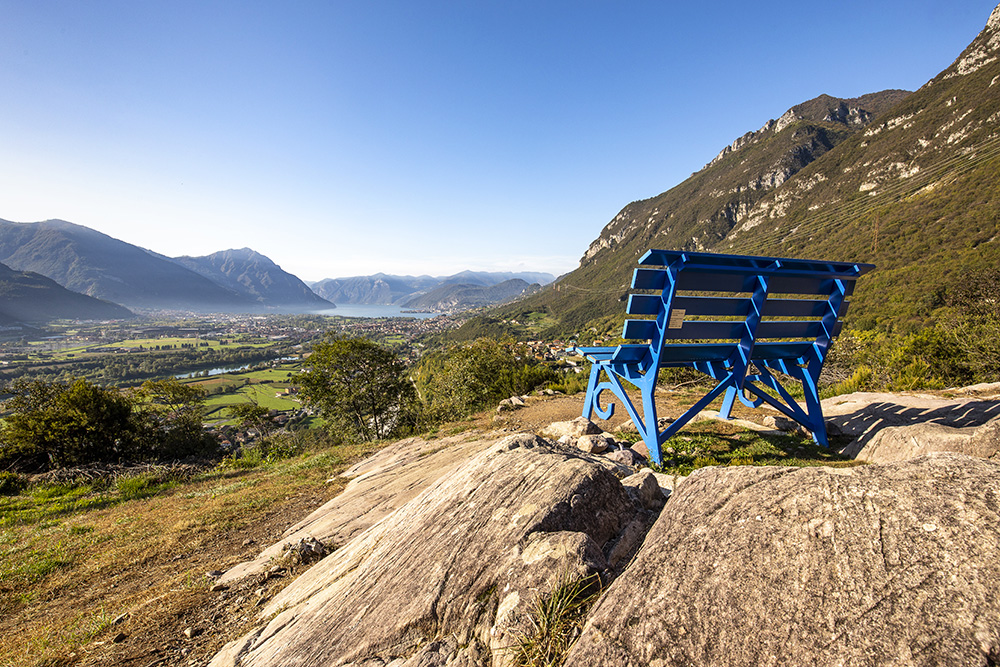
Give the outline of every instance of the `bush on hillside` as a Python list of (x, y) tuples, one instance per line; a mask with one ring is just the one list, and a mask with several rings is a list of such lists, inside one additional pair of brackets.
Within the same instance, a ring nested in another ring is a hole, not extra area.
[(508, 397), (527, 393), (548, 383), (557, 381), (561, 378), (553, 369), (536, 361), (527, 347), (508, 336), (499, 339), (481, 337), (469, 343), (454, 346), (444, 351), (425, 357), (414, 373), (417, 388), (427, 415), (437, 419), (444, 419), (467, 415), (473, 411), (489, 407)]
[[(178, 390), (168, 381), (146, 391), (132, 391), (101, 387), (82, 379), (67, 383), (26, 380), (21, 378), (7, 385), (4, 390), (12, 395), (3, 406), (7, 414), (0, 430), (0, 466), (18, 471), (39, 472), (57, 468), (98, 463), (119, 463), (182, 458), (189, 455), (211, 453), (218, 444), (202, 432), (200, 417), (201, 395)], [(169, 395), (174, 402), (170, 406), (158, 405), (155, 401)]]
[(892, 331), (870, 330), (845, 332), (836, 341), (826, 377), (834, 379), (835, 384), (824, 393), (831, 395), (860, 391), (892, 391), (945, 388), (998, 380), (1000, 372), (1000, 271), (992, 270), (973, 275), (946, 295), (947, 305), (936, 310), (931, 324), (915, 331)]

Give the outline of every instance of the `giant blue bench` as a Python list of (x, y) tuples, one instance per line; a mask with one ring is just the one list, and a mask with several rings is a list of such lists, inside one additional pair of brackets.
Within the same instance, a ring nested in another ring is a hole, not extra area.
[[(857, 278), (875, 267), (867, 264), (649, 249), (638, 261), (625, 313), (638, 319), (625, 320), (622, 338), (628, 342), (612, 347), (573, 347), (592, 363), (583, 416), (611, 419), (616, 403), (601, 407), (601, 392), (610, 390), (629, 413), (655, 464), (662, 464), (661, 445), (719, 396), (723, 396), (720, 415), (729, 420), (736, 399), (753, 408), (766, 404), (807, 428), (817, 443), (829, 446), (817, 389), (818, 378), (834, 337), (838, 334)], [(690, 367), (713, 378), (715, 386), (683, 414), (660, 431), (654, 396), (660, 367)], [(802, 384), (804, 408), (782, 384), (790, 379)], [(641, 412), (629, 397), (625, 383), (635, 386), (641, 400)]]

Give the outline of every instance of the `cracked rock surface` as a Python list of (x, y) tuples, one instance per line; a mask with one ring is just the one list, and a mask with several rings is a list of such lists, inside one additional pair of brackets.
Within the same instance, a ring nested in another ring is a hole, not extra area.
[(576, 449), (563, 447), (534, 435), (518, 434), (501, 440), (427, 487), (423, 492), (325, 558), (277, 595), (264, 609), (257, 629), (226, 646), (213, 661), (212, 666), (394, 664), (507, 665), (513, 660), (510, 648), (534, 599), (569, 578), (610, 573), (606, 554), (624, 540), (636, 541), (635, 519), (650, 515), (630, 495), (607, 464)]
[(891, 464), (846, 469), (755, 467), (697, 469), (677, 488), (633, 561), (600, 598), (566, 663), (568, 667), (611, 665), (625, 667), (683, 665), (986, 665), (1000, 661), (1000, 463), (949, 452)]

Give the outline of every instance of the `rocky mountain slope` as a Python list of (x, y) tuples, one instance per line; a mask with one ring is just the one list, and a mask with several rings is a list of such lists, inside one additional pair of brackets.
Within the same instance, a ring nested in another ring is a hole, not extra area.
[(30, 223), (17, 223), (0, 220), (0, 261), (19, 271), (29, 271), (43, 275), (70, 290), (133, 308), (211, 310), (247, 310), (252, 305), (245, 297), (169, 260), (86, 227), (59, 220)]
[(75, 319), (104, 320), (133, 318), (133, 313), (124, 307), (67, 290), (52, 280), (36, 273), (16, 271), (0, 263), (0, 324), (7, 325), (17, 322), (44, 322), (56, 319)]
[(248, 248), (220, 251), (204, 257), (181, 256), (172, 260), (221, 286), (239, 293), (252, 302), (265, 306), (271, 306), (295, 310), (310, 310), (335, 308), (333, 304), (319, 296), (297, 277), (284, 271), (268, 257)]
[(635, 260), (649, 247), (861, 261), (877, 264), (878, 271), (860, 282), (851, 312), (857, 325), (869, 326), (879, 321), (902, 322), (929, 315), (943, 291), (969, 271), (999, 263), (997, 228), (1000, 217), (1000, 137), (997, 133), (1000, 114), (1000, 10), (994, 11), (984, 29), (954, 63), (912, 95), (893, 90), (844, 101), (824, 96), (791, 109), (775, 121), (734, 141), (703, 169), (668, 192), (625, 206), (586, 251), (579, 268), (550, 288), (516, 306), (521, 310), (549, 310), (562, 319), (564, 328), (577, 327), (595, 317), (619, 313)]

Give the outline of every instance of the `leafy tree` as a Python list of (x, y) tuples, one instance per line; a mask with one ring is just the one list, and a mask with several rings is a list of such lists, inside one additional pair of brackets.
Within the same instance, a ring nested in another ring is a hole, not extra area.
[(270, 431), (273, 424), (269, 417), (269, 410), (266, 408), (254, 402), (248, 402), (228, 406), (227, 410), (231, 418), (235, 419), (243, 427), (249, 429), (255, 429), (263, 435)]
[(202, 431), (200, 393), (173, 381), (150, 383), (139, 391), (127, 391), (116, 388), (104, 388), (81, 379), (66, 383), (19, 379), (5, 387), (10, 396), (3, 408), (9, 412), (0, 431), (0, 464), (24, 471), (79, 465), (97, 462), (129, 462), (142, 460), (171, 458), (210, 453), (217, 448), (216, 440)]
[(218, 446), (217, 440), (203, 431), (204, 402), (208, 392), (196, 385), (182, 383), (174, 379), (145, 381), (137, 395), (145, 400), (141, 407), (139, 416), (147, 426), (146, 435), (152, 439), (152, 454), (157, 458), (181, 458), (194, 455), (206, 455), (214, 452)]
[(329, 335), (326, 339), (316, 344), (304, 370), (293, 379), (300, 387), (302, 396), (306, 404), (316, 409), (333, 426), (344, 430), (346, 435), (369, 441), (388, 437), (405, 423), (414, 400), (414, 388), (405, 373), (405, 367), (396, 353), (366, 339)]
[(454, 346), (445, 352), (426, 359), (418, 370), (418, 384), (423, 400), (431, 406), (431, 410), (443, 417), (449, 414), (465, 414), (488, 406), (510, 396), (525, 393), (541, 385), (558, 379), (558, 374), (547, 366), (535, 362), (526, 346), (518, 343), (509, 335), (499, 340), (487, 337), (482, 337), (463, 345)]
[(6, 417), (0, 439), (0, 458), (22, 469), (45, 469), (51, 467), (69, 466), (98, 461), (116, 461), (134, 459), (141, 449), (140, 426), (136, 418), (134, 397), (116, 389), (105, 389), (81, 379), (68, 384), (23, 380), (16, 380), (5, 389), (13, 395), (4, 406), (12, 413)]

